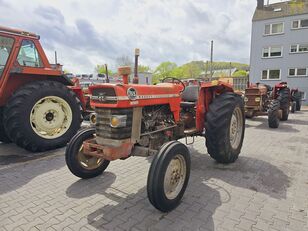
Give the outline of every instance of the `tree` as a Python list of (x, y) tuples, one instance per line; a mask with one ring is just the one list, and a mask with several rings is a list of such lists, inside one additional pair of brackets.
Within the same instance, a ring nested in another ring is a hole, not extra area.
[(121, 56), (116, 58), (116, 67), (123, 66), (131, 66), (132, 68), (133, 64), (132, 59), (129, 57), (125, 55), (123, 55)]
[(138, 72), (149, 72), (150, 71), (150, 67), (145, 65), (138, 65)]
[(178, 66), (174, 63), (169, 61), (165, 62), (162, 62), (155, 70), (153, 76), (153, 82), (155, 83), (159, 82), (159, 80), (167, 77), (171, 77), (172, 71)]
[[(99, 65), (100, 64), (96, 65), (95, 70), (96, 73), (99, 74), (106, 74), (106, 69), (105, 64)], [(109, 68), (108, 70), (108, 75), (112, 75), (113, 74), (111, 70)]]
[(235, 72), (234, 72), (232, 76), (233, 77), (246, 77), (248, 75), (247, 71), (243, 70), (239, 70)]

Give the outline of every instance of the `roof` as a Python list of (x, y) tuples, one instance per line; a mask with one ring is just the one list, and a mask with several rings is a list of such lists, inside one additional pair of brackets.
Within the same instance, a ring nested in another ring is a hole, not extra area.
[[(231, 77), (238, 69), (236, 68), (232, 68), (230, 69), (219, 69), (213, 70), (213, 76), (211, 77), (225, 77), (230, 76), (231, 73)], [(210, 75), (211, 73), (212, 72), (208, 71), (207, 70), (206, 75)], [(202, 72), (201, 75), (204, 75), (205, 73), (206, 72)]]
[(298, 0), (296, 1), (292, 0), (294, 1), (289, 1), (278, 3), (267, 5), (263, 7), (265, 8), (260, 9), (256, 8), (253, 18), (253, 21), (257, 21), (269, 19), (285, 17), (298, 15), (307, 14), (308, 14), (308, 0)]
[(39, 39), (39, 36), (33, 33), (21, 30), (10, 28), (2, 26), (0, 26), (0, 32), (16, 35), (23, 36), (25, 36)]

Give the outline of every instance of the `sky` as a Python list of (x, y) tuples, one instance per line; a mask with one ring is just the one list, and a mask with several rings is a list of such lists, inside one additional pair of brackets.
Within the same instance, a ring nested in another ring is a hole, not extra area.
[(56, 49), (58, 56), (58, 62), (64, 65), (64, 69), (74, 73), (93, 73), (96, 64), (108, 64), (111, 69), (115, 70), (117, 65), (116, 58), (123, 56), (129, 56), (133, 59), (135, 48), (139, 48), (141, 52), (140, 57), (140, 64), (149, 66), (153, 69), (162, 62), (167, 61), (175, 62), (179, 65), (195, 60), (210, 60), (210, 41), (214, 40), (214, 61), (235, 61), (249, 64), (251, 21), (256, 5), (256, 0), (110, 0), (31, 0), (27, 1), (9, 0), (0, 0), (0, 25), (21, 29), (39, 34), (41, 38), (41, 42), (51, 63), (54, 63), (54, 53)]

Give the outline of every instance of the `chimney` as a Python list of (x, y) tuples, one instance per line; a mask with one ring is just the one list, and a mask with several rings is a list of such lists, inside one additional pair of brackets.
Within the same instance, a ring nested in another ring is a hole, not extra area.
[(264, 7), (264, 0), (257, 0), (257, 9), (263, 9)]

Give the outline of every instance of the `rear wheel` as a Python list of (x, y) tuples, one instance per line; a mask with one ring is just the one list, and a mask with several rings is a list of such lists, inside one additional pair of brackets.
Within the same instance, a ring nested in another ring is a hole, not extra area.
[(3, 119), (3, 108), (0, 108), (0, 142), (6, 143), (10, 143), (11, 141), (7, 135), (4, 128)]
[(241, 149), (243, 141), (245, 128), (245, 123), (244, 106), (241, 97), (233, 93), (224, 93), (213, 100), (209, 107), (209, 111), (206, 116), (206, 144), (208, 152), (212, 158), (221, 163), (232, 163), (237, 159)]
[(280, 102), (277, 100), (272, 100), (269, 106), (268, 113), (268, 124), (270, 128), (278, 128), (279, 126), (280, 119), (279, 116)]
[(154, 207), (159, 210), (163, 212), (167, 212), (172, 210), (178, 206), (183, 196), (187, 186), (189, 180), (190, 172), (190, 167), (191, 163), (189, 151), (185, 145), (177, 141), (172, 141), (167, 143), (161, 148), (159, 152), (154, 158), (151, 165), (148, 176), (147, 185), (147, 192), (149, 200)]
[(280, 109), (282, 110), (282, 114), (281, 121), (285, 121), (288, 120), (290, 105), (290, 92), (289, 88), (284, 88), (280, 90), (278, 100), (279, 98), (280, 104)]
[(87, 128), (79, 131), (72, 139), (69, 143), (66, 149), (65, 156), (66, 163), (70, 171), (76, 176), (84, 179), (91, 178), (95, 177), (103, 173), (108, 166), (110, 162), (101, 158), (90, 156), (83, 153), (83, 142), (90, 139), (94, 139), (95, 128)]
[(78, 99), (74, 93), (62, 84), (54, 81), (38, 81), (26, 85), (16, 91), (9, 101), (4, 111), (4, 124), (8, 137), (19, 146), (33, 152), (48, 150), (64, 146), (79, 129), (82, 119), (81, 112), (82, 108)]

